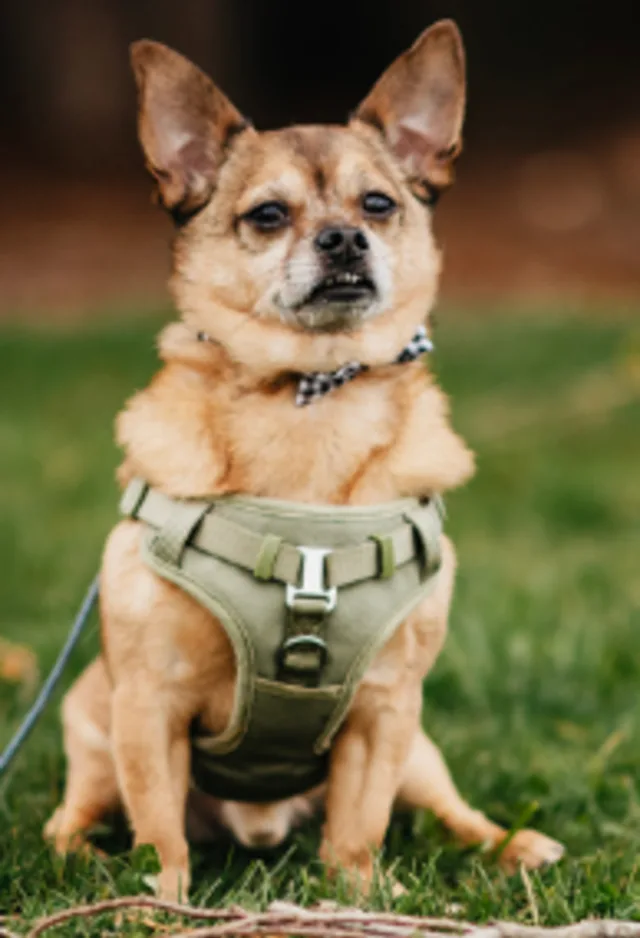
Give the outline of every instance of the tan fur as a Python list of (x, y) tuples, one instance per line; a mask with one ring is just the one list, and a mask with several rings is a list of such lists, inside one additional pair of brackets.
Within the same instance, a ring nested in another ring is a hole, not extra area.
[[(440, 262), (427, 211), (415, 194), (446, 182), (459, 141), (464, 101), (464, 60), (458, 31), (447, 21), (426, 32), (412, 49), (394, 64), (347, 127), (299, 127), (261, 134), (242, 127), (240, 115), (204, 74), (171, 50), (147, 41), (134, 46), (133, 57), (140, 94), (140, 132), (146, 158), (167, 208), (184, 213), (199, 209), (176, 233), (172, 290), (183, 319), (165, 329), (159, 344), (164, 367), (118, 418), (117, 436), (126, 453), (119, 481), (139, 475), (167, 494), (193, 497), (237, 492), (314, 503), (360, 505), (445, 492), (467, 481), (473, 469), (472, 455), (449, 426), (446, 400), (420, 364), (390, 365), (430, 310), (436, 293)], [(195, 716), (214, 734), (223, 731), (230, 716), (236, 666), (228, 638), (218, 622), (189, 596), (153, 574), (140, 559), (138, 524), (126, 520), (113, 529), (105, 550), (101, 583), (103, 656), (86, 671), (66, 698), (64, 717), (69, 776), (65, 798), (46, 830), (63, 852), (107, 810), (123, 802), (138, 842), (153, 843), (161, 860), (159, 891), (166, 897), (187, 893), (189, 882), (187, 831), (196, 839), (226, 825), (243, 844), (277, 844), (320, 798), (327, 816), (320, 856), (332, 867), (346, 867), (366, 886), (395, 801), (432, 809), (465, 841), (498, 845), (506, 833), (461, 801), (439, 753), (420, 728), (422, 684), (444, 641), (455, 568), (454, 550), (448, 539), (435, 591), (404, 621), (364, 678), (332, 752), (328, 782), (324, 790), (274, 805), (241, 805), (190, 792), (189, 728)], [(368, 239), (366, 262), (376, 289), (368, 301), (313, 303), (307, 296), (324, 274), (315, 238), (324, 225), (356, 226)], [(353, 359), (371, 366), (366, 373), (304, 409), (293, 406), (297, 373), (335, 368)], [(534, 866), (558, 858), (560, 846), (535, 832), (520, 832), (503, 854), (505, 864)], [(274, 232), (260, 231), (245, 213), (271, 199), (287, 204), (287, 222)], [(398, 206), (387, 219), (363, 217), (363, 192), (386, 192)]]

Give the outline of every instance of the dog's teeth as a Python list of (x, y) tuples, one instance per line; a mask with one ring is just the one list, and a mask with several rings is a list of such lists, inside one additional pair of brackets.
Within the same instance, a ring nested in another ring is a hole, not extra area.
[(334, 286), (350, 284), (353, 285), (363, 283), (363, 278), (355, 273), (348, 272), (344, 272), (335, 275), (331, 275), (325, 278), (323, 286), (329, 288)]

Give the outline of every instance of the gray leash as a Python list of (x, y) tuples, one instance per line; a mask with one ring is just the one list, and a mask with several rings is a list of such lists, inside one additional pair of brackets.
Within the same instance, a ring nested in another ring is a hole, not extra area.
[(72, 653), (88, 620), (99, 593), (99, 576), (96, 575), (87, 592), (63, 647), (53, 667), (32, 706), (15, 734), (0, 757), (0, 777), (2, 777), (27, 739), (50, 699)]

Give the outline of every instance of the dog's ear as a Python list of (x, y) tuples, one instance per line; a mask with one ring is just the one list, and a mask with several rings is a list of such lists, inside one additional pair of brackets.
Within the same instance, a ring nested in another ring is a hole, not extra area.
[(461, 148), (461, 134), (465, 105), (465, 54), (460, 32), (453, 20), (441, 20), (423, 32), (414, 45), (388, 68), (356, 111), (355, 118), (373, 125), (382, 132), (388, 145), (410, 180), (425, 189), (425, 196), (431, 190), (444, 188), (453, 181), (453, 162)]
[(224, 159), (227, 145), (233, 136), (249, 125), (226, 97), (203, 72), (186, 58), (160, 43), (141, 39), (130, 46), (131, 60), (138, 90), (138, 130), (148, 169), (157, 181), (159, 196), (163, 206), (176, 215), (188, 215), (204, 205), (211, 196), (217, 173)]

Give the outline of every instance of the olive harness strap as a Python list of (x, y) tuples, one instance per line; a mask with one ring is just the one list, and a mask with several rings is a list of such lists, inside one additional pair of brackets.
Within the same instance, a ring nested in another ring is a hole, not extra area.
[(245, 570), (260, 582), (278, 581), (285, 586), (286, 619), (284, 640), (279, 652), (279, 677), (288, 683), (314, 684), (313, 675), (319, 676), (326, 659), (324, 632), (327, 616), (335, 609), (338, 589), (370, 579), (389, 579), (396, 570), (418, 555), (422, 558), (424, 579), (430, 576), (440, 567), (439, 537), (444, 513), (444, 503), (439, 496), (407, 513), (403, 524), (386, 535), (373, 534), (354, 547), (333, 548), (293, 545), (274, 533), (260, 534), (215, 512), (216, 500), (173, 499), (150, 487), (143, 480), (133, 479), (125, 492), (120, 505), (123, 514), (146, 523), (153, 531), (148, 547), (160, 561), (177, 566), (188, 545)]

